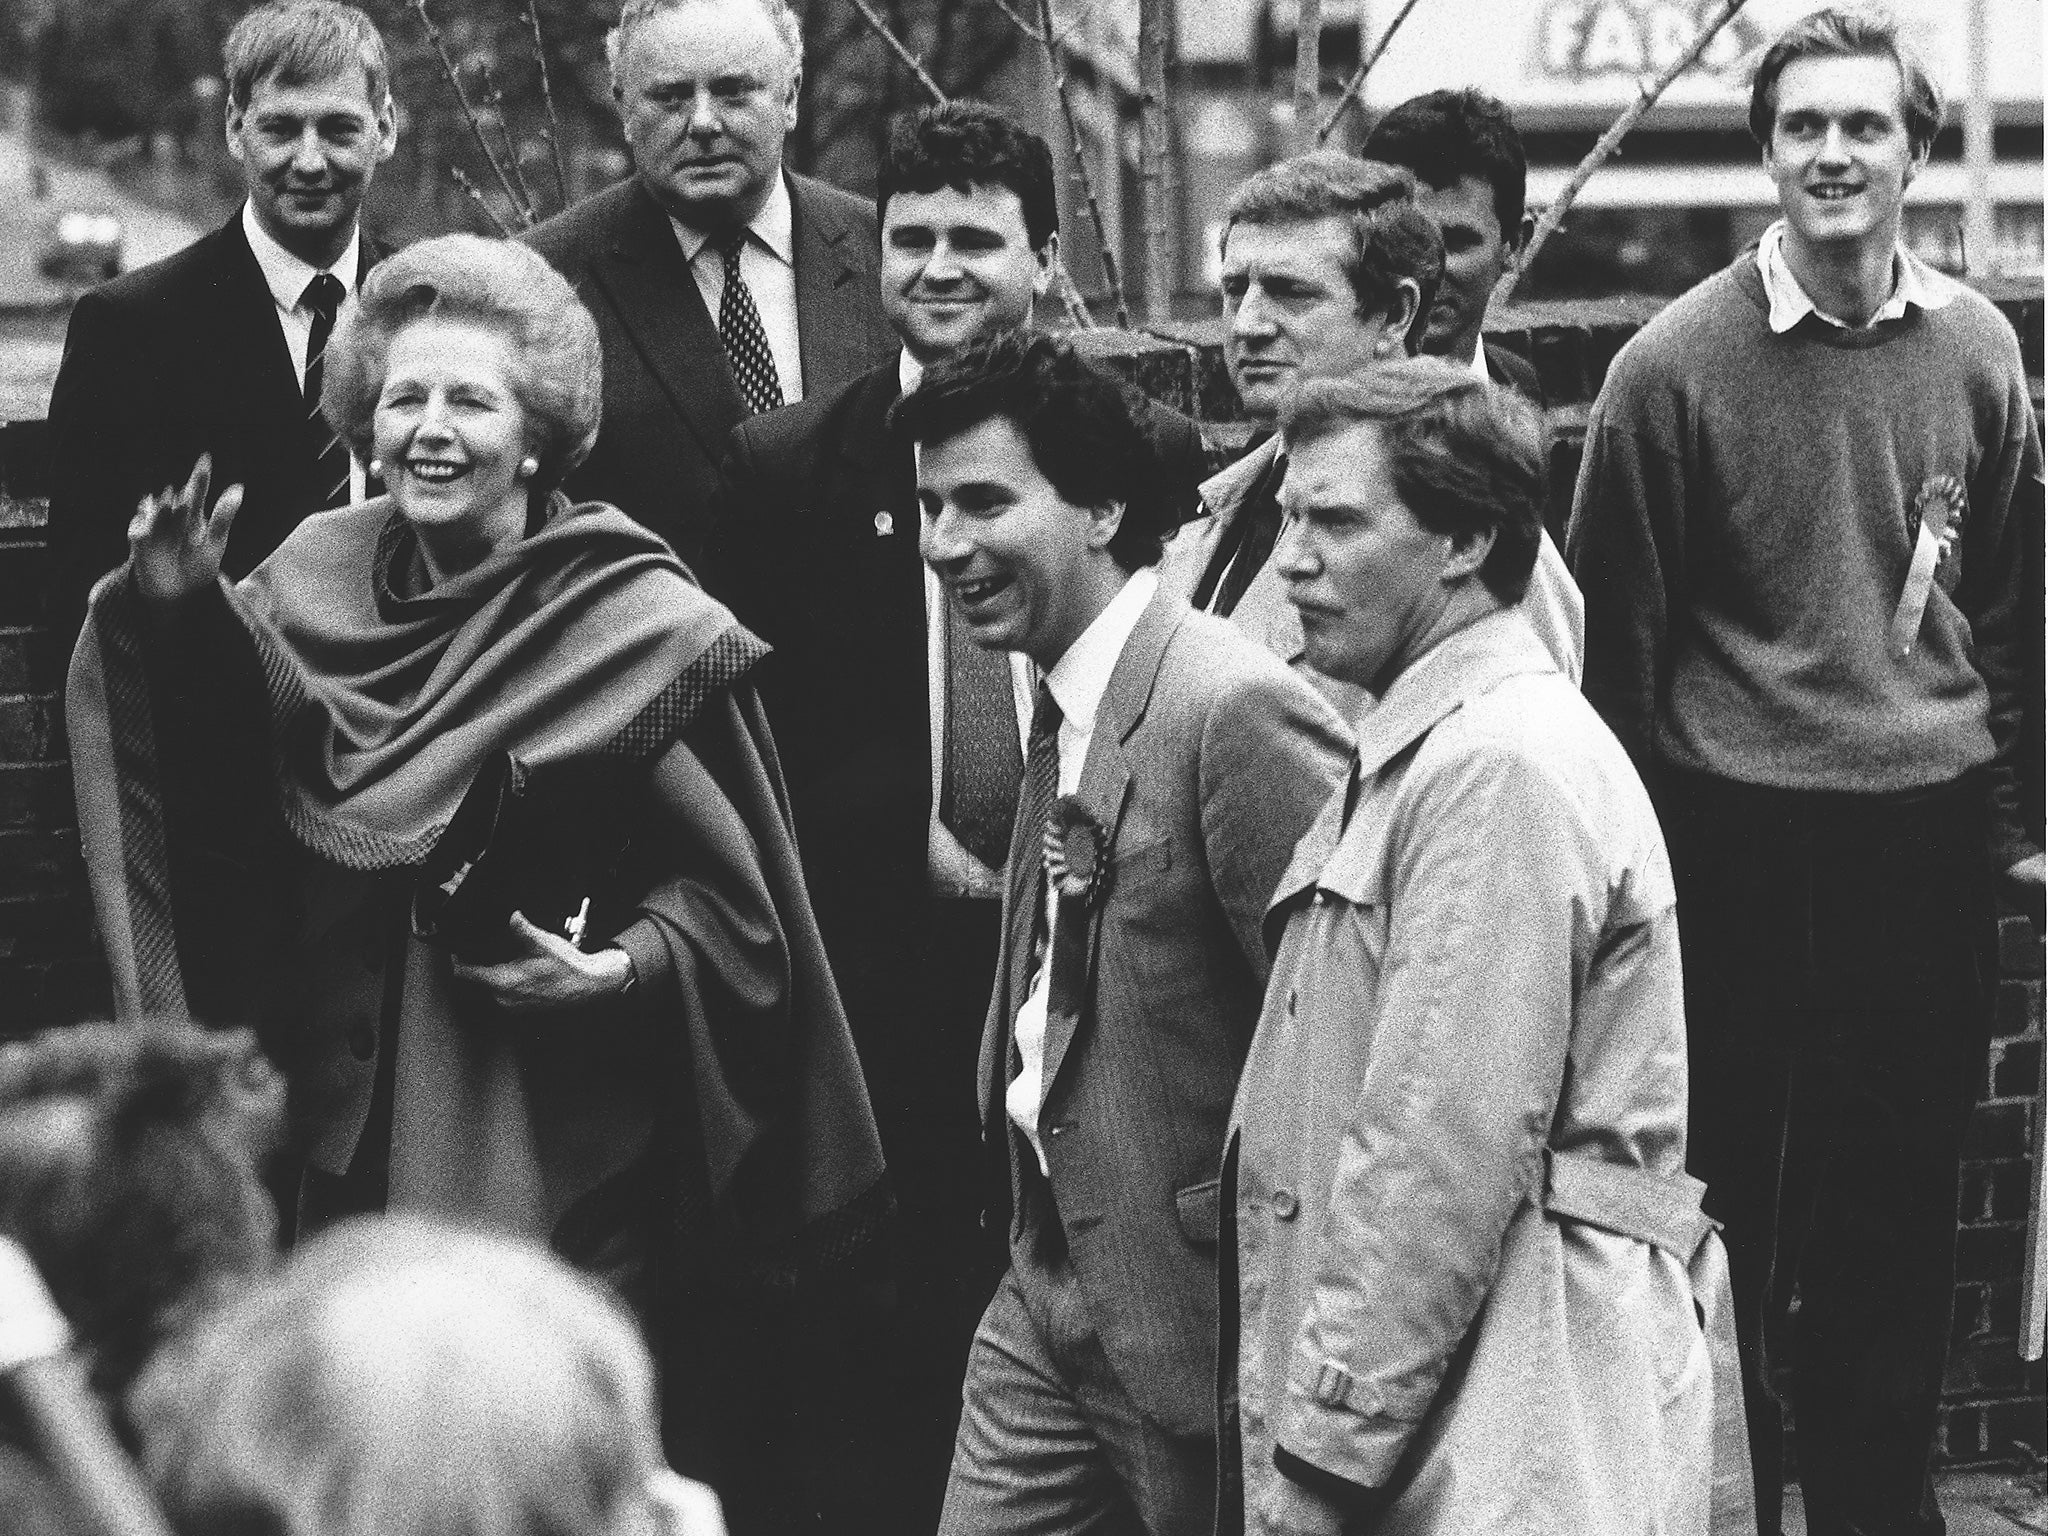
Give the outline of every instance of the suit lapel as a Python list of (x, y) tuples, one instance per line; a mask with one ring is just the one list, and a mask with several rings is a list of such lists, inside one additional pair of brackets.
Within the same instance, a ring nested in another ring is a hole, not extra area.
[(799, 324), (799, 348), (806, 392), (823, 392), (835, 380), (859, 375), (872, 356), (862, 332), (848, 322), (855, 309), (846, 303), (842, 291), (848, 284), (876, 280), (859, 266), (851, 247), (858, 235), (811, 183), (793, 176), (789, 180), (793, 217), (792, 245)]
[(721, 461), (730, 429), (745, 416), (744, 405), (724, 359), (721, 341), (665, 215), (636, 177), (626, 198), (609, 248), (587, 266), (588, 277), (604, 294), (649, 370), (714, 464)]
[[(1162, 590), (1149, 601), (1123, 650), (1098, 709), (1076, 796), (1096, 823), (1105, 830), (1105, 863), (1113, 870), (1121, 825), (1133, 778), (1125, 745), (1143, 722), (1168, 642), (1189, 610), (1182, 600)], [(1044, 1073), (1048, 1097), (1079, 1026), (1080, 1014), (1095, 995), (1095, 972), (1103, 909), (1107, 901), (1117, 899), (1112, 880), (1106, 894), (1086, 908), (1083, 947), (1086, 971), (1073, 1008), (1048, 1012)], [(1063, 904), (1060, 922), (1066, 922), (1075, 903)]]

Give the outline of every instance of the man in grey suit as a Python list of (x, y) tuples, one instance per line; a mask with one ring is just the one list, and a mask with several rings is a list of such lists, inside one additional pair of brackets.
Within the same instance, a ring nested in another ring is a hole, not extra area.
[(973, 1340), (941, 1536), (1085, 1529), (1207, 1536), (1214, 1513), (1217, 1183), (1221, 1138), (1268, 969), (1259, 923), (1296, 842), (1341, 780), (1351, 745), (1341, 722), (1315, 691), (1266, 650), (1162, 590), (1153, 570), (1170, 519), (1155, 456), (1124, 392), (1053, 338), (1015, 333), (933, 367), (891, 418), (918, 445), (922, 551), (979, 647), (1022, 652), (1042, 670), (1007, 869), (1003, 946), (979, 1064), (983, 1126), (1008, 1144), (1014, 1201), (1009, 1268)]
[(844, 384), (896, 354), (897, 342), (879, 306), (876, 216), (871, 203), (783, 170), (782, 143), (795, 122), (802, 70), (800, 25), (784, 0), (628, 0), (608, 44), (614, 90), (636, 174), (547, 221), (524, 237), (576, 285), (598, 322), (604, 357), (604, 412), (599, 444), (566, 487), (574, 498), (610, 502), (666, 538), (687, 562), (698, 558), (729, 432), (743, 418)]

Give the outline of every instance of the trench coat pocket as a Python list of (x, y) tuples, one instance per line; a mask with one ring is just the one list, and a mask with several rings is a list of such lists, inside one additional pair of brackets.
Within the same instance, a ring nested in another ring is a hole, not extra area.
[(1217, 1243), (1219, 1232), (1219, 1180), (1212, 1179), (1178, 1190), (1175, 1196), (1178, 1220), (1183, 1234), (1192, 1244), (1214, 1247)]

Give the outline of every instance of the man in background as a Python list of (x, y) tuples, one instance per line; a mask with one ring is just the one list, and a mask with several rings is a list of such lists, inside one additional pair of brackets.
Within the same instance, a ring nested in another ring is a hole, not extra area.
[(335, 0), (278, 0), (249, 12), (232, 28), (224, 48), (227, 149), (242, 171), (247, 197), (226, 225), (182, 251), (83, 295), (73, 310), (49, 412), (54, 468), (50, 514), (51, 626), (60, 645), (75, 636), (92, 583), (127, 557), (127, 526), (142, 496), (185, 481), (201, 453), (212, 455), (214, 483), (246, 487), (223, 565), (231, 579), (248, 573), (309, 514), (362, 497), (365, 474), (319, 412), (324, 348), (340, 305), (384, 248), (361, 230), (361, 208), (378, 165), (395, 151), (397, 128), (384, 43), (367, 14)]
[(868, 202), (785, 170), (782, 147), (796, 120), (802, 70), (800, 21), (783, 0), (628, 0), (607, 42), (613, 92), (634, 161), (634, 175), (543, 223), (524, 238), (574, 282), (597, 321), (604, 355), (604, 425), (595, 450), (565, 487), (574, 499), (610, 502), (663, 537), (686, 562), (696, 562), (709, 519), (721, 456), (733, 425), (750, 416), (839, 387), (894, 352), (894, 341), (875, 298), (875, 215)]

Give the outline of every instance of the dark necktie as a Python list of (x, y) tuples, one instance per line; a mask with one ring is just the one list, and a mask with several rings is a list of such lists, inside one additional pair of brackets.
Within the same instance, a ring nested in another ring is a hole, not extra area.
[(1031, 723), (1017, 815), (1026, 835), (1020, 855), (1009, 870), (1010, 910), (1009, 914), (1010, 1012), (1012, 1017), (1028, 996), (1046, 939), (1046, 876), (1043, 842), (1058, 794), (1058, 733), (1063, 716), (1047, 685), (1041, 682)]
[(324, 353), (346, 292), (341, 282), (330, 273), (321, 272), (309, 280), (300, 301), (315, 315), (308, 343), (304, 390), (307, 419), (306, 430), (317, 465), (314, 482), (320, 493), (319, 508), (339, 507), (348, 501), (350, 454), (321, 412), (320, 401), (324, 375)]
[(1281, 455), (1242, 504), (1233, 533), (1220, 547), (1191, 600), (1195, 607), (1222, 617), (1231, 617), (1253, 578), (1272, 556), (1282, 518), (1276, 492), (1284, 476), (1285, 457)]
[(969, 853), (993, 870), (1001, 870), (1007, 855), (1016, 812), (1023, 761), (1018, 742), (1008, 653), (979, 647), (949, 601), (944, 609), (947, 668), (939, 819)]
[(783, 397), (774, 360), (756, 304), (742, 274), (741, 255), (748, 234), (743, 228), (721, 239), (716, 247), (724, 263), (724, 282), (718, 316), (719, 335), (731, 369), (750, 414), (759, 414), (783, 405)]

